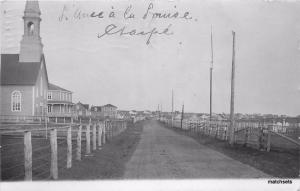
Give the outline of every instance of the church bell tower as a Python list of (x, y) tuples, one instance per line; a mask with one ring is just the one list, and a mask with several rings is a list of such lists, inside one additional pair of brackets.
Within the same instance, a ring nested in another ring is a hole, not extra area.
[(26, 3), (23, 19), (24, 21), (24, 33), (21, 41), (20, 50), (19, 61), (22, 62), (39, 62), (41, 61), (41, 57), (43, 53), (43, 45), (41, 41), (40, 32), (40, 24), (41, 20), (40, 16), (41, 14), (38, 1), (32, 0), (27, 0)]

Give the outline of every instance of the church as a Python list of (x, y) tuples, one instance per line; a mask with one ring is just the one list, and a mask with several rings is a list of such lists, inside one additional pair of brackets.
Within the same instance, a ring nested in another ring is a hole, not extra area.
[(47, 99), (49, 84), (45, 58), (43, 51), (43, 46), (40, 35), (40, 31), (41, 13), (38, 1), (27, 1), (25, 7), (23, 19), (24, 23), (24, 33), (21, 41), (19, 54), (1, 54), (1, 101), (0, 106), (1, 116), (23, 116), (24, 118), (28, 116), (46, 116), (48, 111), (47, 112), (48, 104)]

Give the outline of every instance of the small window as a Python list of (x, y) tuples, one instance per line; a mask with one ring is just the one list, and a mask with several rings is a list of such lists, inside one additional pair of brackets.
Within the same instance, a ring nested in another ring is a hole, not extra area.
[(47, 98), (48, 100), (52, 100), (52, 92), (48, 92), (48, 97)]
[(34, 26), (33, 22), (29, 22), (27, 25), (28, 33), (28, 35), (33, 35), (34, 33)]
[(14, 91), (13, 93), (12, 91), (11, 100), (11, 109), (13, 112), (17, 111), (21, 111), (21, 92), (19, 91)]
[(51, 113), (52, 111), (52, 106), (50, 105), (48, 105), (48, 113)]

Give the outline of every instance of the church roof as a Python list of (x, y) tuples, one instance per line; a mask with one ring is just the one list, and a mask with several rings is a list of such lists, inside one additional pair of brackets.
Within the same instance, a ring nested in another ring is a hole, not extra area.
[(39, 72), (41, 66), (41, 62), (19, 62), (19, 54), (1, 54), (1, 85), (35, 85)]
[(57, 90), (61, 91), (72, 92), (70, 91), (65, 89), (53, 84), (49, 83), (48, 85), (48, 89), (51, 90)]

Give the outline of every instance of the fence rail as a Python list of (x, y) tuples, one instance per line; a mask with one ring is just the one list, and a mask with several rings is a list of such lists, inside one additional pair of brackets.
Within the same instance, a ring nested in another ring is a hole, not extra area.
[(127, 128), (128, 121), (124, 120), (111, 120), (99, 121), (91, 119), (82, 123), (65, 124), (64, 126), (57, 126), (49, 127), (46, 132), (45, 128), (34, 127), (26, 129), (0, 129), (0, 180), (8, 181), (11, 180), (29, 180), (58, 179), (60, 170), (71, 168), (73, 160), (82, 160), (84, 147), (85, 147), (85, 151), (84, 156), (92, 156), (93, 152), (100, 149), (103, 145), (122, 132)]
[[(298, 150), (299, 152), (300, 146), (299, 136), (300, 134), (300, 128), (297, 124), (290, 127), (280, 125), (272, 124), (268, 124), (256, 122), (252, 122), (236, 121), (234, 128), (234, 143), (262, 150), (270, 151), (271, 150)], [(192, 135), (196, 135), (196, 136), (201, 134), (209, 136), (219, 140), (228, 141), (229, 137), (229, 131), (228, 131), (230, 123), (229, 121), (188, 121), (186, 120), (181, 122), (181, 120), (161, 119), (163, 120), (159, 120), (169, 127), (180, 129)]]

